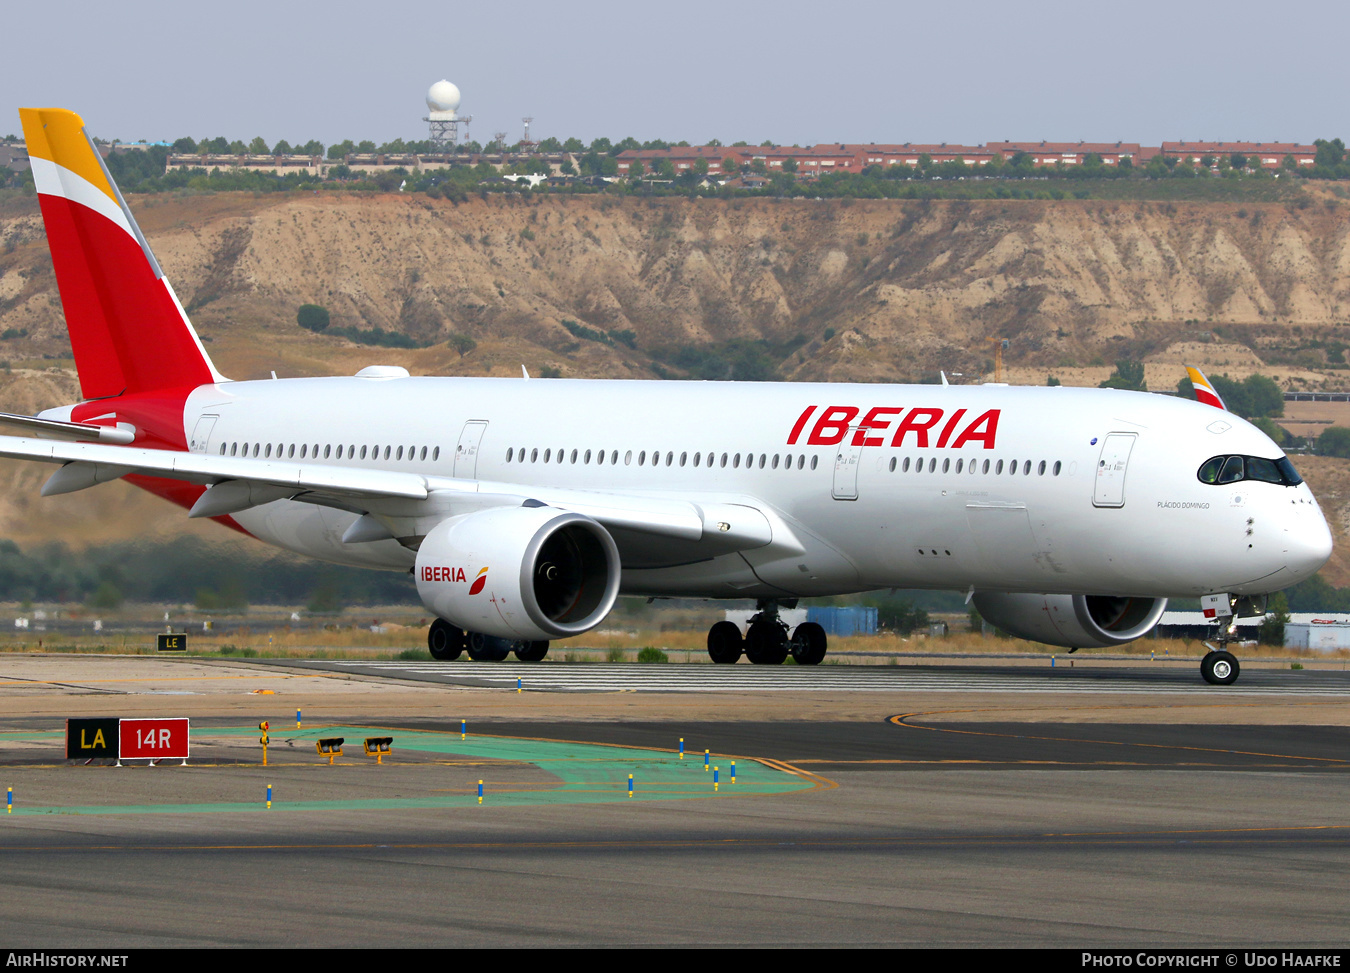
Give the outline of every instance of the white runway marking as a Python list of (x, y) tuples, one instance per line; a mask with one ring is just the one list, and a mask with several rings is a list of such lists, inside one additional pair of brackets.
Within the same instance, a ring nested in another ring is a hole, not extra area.
[(1266, 670), (1246, 671), (1234, 687), (1215, 687), (1203, 683), (1198, 671), (1191, 673), (1173, 669), (1152, 674), (1117, 670), (1025, 670), (996, 673), (883, 666), (787, 666), (575, 663), (375, 662), (325, 662), (322, 667), (346, 671), (514, 689), (518, 677), (530, 691), (616, 692), (773, 692), (848, 691), (853, 692), (1074, 693), (1277, 695), (1350, 696), (1350, 681), (1332, 673), (1294, 675)]

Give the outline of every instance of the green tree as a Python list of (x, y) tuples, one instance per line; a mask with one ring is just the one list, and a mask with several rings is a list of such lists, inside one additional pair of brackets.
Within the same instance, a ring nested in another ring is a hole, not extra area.
[(267, 142), (261, 136), (257, 136), (250, 141), (248, 149), (249, 154), (256, 155), (266, 155), (270, 154), (270, 149)]
[(1321, 139), (1315, 140), (1314, 144), (1317, 148), (1315, 160), (1317, 166), (1334, 167), (1339, 165), (1345, 160), (1346, 148), (1340, 137), (1329, 141)]
[(1264, 416), (1259, 416), (1252, 419), (1252, 423), (1278, 445), (1282, 446), (1286, 445), (1290, 435), (1272, 419)]
[(197, 144), (191, 137), (183, 137), (175, 141), (172, 146), (173, 152), (183, 154), (194, 154), (197, 150)]
[(798, 164), (795, 158), (790, 157), (782, 161), (782, 171), (790, 174), (794, 174), (798, 172)]
[(297, 315), (297, 322), (302, 328), (318, 333), (326, 329), (330, 323), (330, 315), (326, 308), (313, 304), (302, 304), (298, 310)]
[(1259, 626), (1259, 640), (1261, 644), (1281, 646), (1285, 645), (1285, 628), (1290, 619), (1288, 600), (1283, 592), (1276, 592), (1269, 597), (1267, 607), (1267, 614)]
[(1332, 456), (1344, 458), (1350, 458), (1350, 428), (1335, 426), (1330, 426), (1324, 430), (1317, 439), (1316, 450), (1319, 455)]
[(123, 594), (117, 586), (110, 581), (104, 580), (89, 598), (88, 603), (90, 608), (107, 609), (115, 609), (120, 608), (124, 600)]
[(470, 336), (460, 333), (453, 333), (446, 343), (456, 350), (461, 358), (474, 350), (477, 346), (476, 341)]
[(1143, 391), (1147, 391), (1144, 365), (1141, 361), (1121, 360), (1116, 363), (1115, 369), (1106, 381), (1102, 382), (1098, 387)]

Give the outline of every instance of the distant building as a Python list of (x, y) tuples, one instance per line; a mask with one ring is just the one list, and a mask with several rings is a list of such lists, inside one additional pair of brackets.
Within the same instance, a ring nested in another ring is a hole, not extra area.
[(1137, 143), (1117, 142), (1112, 143), (1074, 142), (994, 142), (988, 143), (988, 149), (999, 152), (1006, 162), (1019, 153), (1027, 153), (1036, 165), (1082, 165), (1089, 155), (1095, 154), (1107, 165), (1119, 165), (1122, 160), (1129, 159), (1132, 164), (1148, 160), (1157, 150), (1146, 150)]
[(31, 168), (31, 165), (25, 143), (16, 141), (14, 142), (0, 142), (0, 167), (7, 168), (14, 172), (27, 171)]
[(1273, 142), (1179, 142), (1163, 142), (1160, 151), (1162, 155), (1179, 158), (1192, 164), (1199, 164), (1204, 156), (1230, 156), (1234, 154), (1243, 155), (1250, 159), (1258, 159), (1263, 169), (1280, 166), (1287, 156), (1292, 157), (1298, 166), (1312, 166), (1316, 160), (1316, 146), (1306, 144)]

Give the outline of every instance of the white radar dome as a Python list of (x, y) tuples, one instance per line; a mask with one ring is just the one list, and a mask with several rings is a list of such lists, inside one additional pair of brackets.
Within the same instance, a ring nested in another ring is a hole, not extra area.
[(444, 79), (432, 85), (428, 91), (426, 98), (426, 104), (431, 111), (448, 112), (457, 110), (461, 101), (461, 93), (457, 86)]

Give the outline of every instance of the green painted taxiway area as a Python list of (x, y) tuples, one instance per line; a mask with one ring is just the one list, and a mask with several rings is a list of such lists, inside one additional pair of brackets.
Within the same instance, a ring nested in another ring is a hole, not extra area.
[[(704, 755), (642, 748), (542, 739), (337, 725), (272, 730), (271, 763), (263, 769), (257, 727), (192, 728), (192, 758), (186, 768), (169, 759), (153, 771), (155, 785), (146, 788), (150, 803), (123, 803), (109, 793), (110, 803), (32, 806), (16, 800), (12, 816), (219, 813), (282, 813), (290, 811), (398, 810), (478, 806), (478, 778), (485, 778), (483, 806), (512, 807), (694, 799), (729, 799), (780, 794), (832, 787), (831, 781), (774, 760), (712, 755), (705, 768)], [(239, 778), (240, 790), (255, 798), (247, 801), (193, 800), (213, 774)], [(307, 800), (311, 787), (290, 784), (276, 791), (268, 809), (260, 784), (268, 774), (302, 771), (326, 796)], [(392, 751), (380, 766), (362, 751), (363, 738), (392, 736)], [(344, 737), (343, 755), (332, 767), (312, 749), (316, 740)], [(0, 742), (47, 742), (61, 746), (59, 732), (0, 733)], [(249, 759), (217, 762), (196, 755), (223, 747)], [(47, 764), (43, 777), (51, 781), (49, 774), (89, 770), (72, 763)], [(102, 774), (134, 774), (149, 785), (142, 768), (92, 768)], [(334, 787), (354, 796), (333, 799)], [(170, 793), (183, 800), (163, 800)]]

